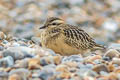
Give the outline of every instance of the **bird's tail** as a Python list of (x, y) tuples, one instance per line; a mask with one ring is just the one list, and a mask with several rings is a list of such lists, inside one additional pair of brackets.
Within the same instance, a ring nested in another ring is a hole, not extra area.
[(93, 48), (93, 50), (106, 50), (107, 48), (107, 47), (99, 44), (95, 44)]

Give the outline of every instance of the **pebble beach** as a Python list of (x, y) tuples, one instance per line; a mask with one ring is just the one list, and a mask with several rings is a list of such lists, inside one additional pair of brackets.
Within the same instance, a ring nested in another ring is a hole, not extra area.
[[(62, 1), (56, 0), (0, 0), (0, 80), (120, 80), (120, 4), (119, 6), (120, 2), (119, 0), (60, 0)], [(104, 51), (98, 50), (94, 52), (89, 52), (89, 54), (85, 57), (84, 57), (80, 54), (77, 55), (63, 56), (54, 52), (53, 50), (40, 46), (40, 40), (34, 35), (37, 35), (36, 30), (39, 27), (44, 24), (45, 20), (49, 17), (55, 17), (59, 17), (66, 21), (66, 23), (79, 26), (86, 31), (89, 35), (93, 37), (96, 43), (106, 46), (108, 48)]]

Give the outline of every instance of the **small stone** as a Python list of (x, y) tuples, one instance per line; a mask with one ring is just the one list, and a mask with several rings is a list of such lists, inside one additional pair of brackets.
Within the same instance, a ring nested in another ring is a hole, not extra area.
[(115, 70), (115, 66), (111, 63), (109, 63), (107, 67), (108, 67), (109, 72), (113, 72)]
[(17, 47), (21, 45), (20, 44), (16, 42), (15, 41), (12, 45), (13, 47)]
[(69, 72), (62, 72), (58, 75), (57, 76), (63, 79), (70, 79), (71, 77), (71, 73)]
[(57, 65), (61, 63), (61, 61), (62, 57), (60, 56), (54, 56), (53, 59), (54, 59), (54, 63)]
[(7, 40), (3, 40), (3, 44), (7, 44), (9, 42)]
[(19, 68), (27, 68), (28, 66), (28, 60), (30, 60), (26, 58), (21, 60), (16, 60), (14, 67)]
[(0, 30), (0, 40), (2, 40), (6, 38), (6, 35), (2, 32)]
[(0, 46), (0, 51), (3, 51), (4, 49), (4, 47), (2, 46)]
[(35, 48), (35, 53), (40, 56), (52, 56), (50, 55), (55, 56), (56, 56), (56, 54), (53, 50), (44, 48), (37, 46), (37, 48)]
[(82, 68), (83, 69), (80, 69), (75, 73), (82, 78), (89, 77), (87, 76), (93, 77), (97, 77), (98, 75), (96, 72), (90, 69), (86, 69)]
[(51, 56), (47, 56), (49, 57), (44, 57), (40, 58), (40, 65), (45, 66), (49, 64), (53, 64), (54, 62), (53, 57)]
[(102, 64), (100, 64), (95, 66), (94, 65), (93, 69), (95, 72), (100, 73), (100, 71), (102, 71), (109, 72), (109, 71), (106, 65)]
[(114, 70), (115, 73), (120, 73), (120, 67), (119, 67), (115, 69)]
[(33, 55), (29, 53), (33, 52), (32, 51), (32, 49), (27, 47), (11, 47), (3, 51), (3, 55), (4, 57), (8, 56), (12, 56), (14, 59), (15, 60), (22, 59), (26, 57), (33, 57)]
[(62, 59), (62, 63), (70, 61), (81, 62), (83, 61), (83, 58), (81, 56), (77, 55), (70, 55), (72, 56), (65, 57)]
[(14, 65), (14, 61), (12, 57), (11, 56), (7, 56), (7, 57), (0, 59), (0, 67), (12, 67)]
[(93, 61), (95, 62), (93, 63), (97, 64), (101, 64), (101, 60), (97, 60), (99, 59)]
[(8, 80), (8, 73), (6, 72), (1, 72), (0, 70), (0, 80)]
[(112, 61), (113, 65), (114, 64), (120, 65), (120, 59), (118, 58), (113, 58)]
[(118, 80), (118, 77), (116, 73), (111, 72), (108, 76), (108, 79), (106, 80)]
[(111, 59), (114, 57), (119, 57), (120, 55), (120, 54), (117, 50), (113, 49), (109, 49), (104, 55), (104, 57), (109, 57)]
[[(112, 19), (109, 19), (105, 21), (103, 25), (103, 28), (111, 32), (116, 32), (118, 28), (118, 23)], [(110, 26), (110, 27), (109, 28), (109, 26)]]
[(61, 72), (68, 72), (69, 70), (67, 66), (62, 64), (60, 66), (59, 64), (56, 68), (56, 71)]
[(84, 62), (87, 63), (94, 63), (99, 64), (100, 61), (99, 61), (102, 57), (99, 55), (92, 55), (94, 56), (89, 56), (84, 59)]
[(104, 55), (102, 59), (106, 61), (110, 61), (110, 58), (105, 56)]
[(30, 74), (30, 73), (27, 69), (21, 68), (13, 70), (12, 69), (9, 73), (9, 79), (12, 80), (27, 80), (27, 79)]
[(14, 74), (8, 77), (10, 78), (7, 80), (25, 80), (17, 74)]
[(75, 67), (76, 67), (78, 66), (77, 62), (69, 62), (71, 61), (64, 63), (66, 65), (70, 68)]
[(49, 68), (45, 70), (46, 69), (44, 69), (38, 73), (38, 77), (42, 80), (52, 80), (50, 79), (54, 74), (53, 69)]
[(92, 64), (86, 64), (86, 67), (89, 69), (91, 69), (95, 66)]
[(120, 49), (120, 44), (118, 43), (111, 43), (108, 48), (119, 49)]
[(107, 72), (101, 71), (100, 70), (100, 75), (105, 76), (109, 75), (108, 74)]
[(28, 68), (31, 69), (35, 69), (40, 68), (41, 69), (40, 63), (40, 59), (38, 58), (33, 58), (29, 60), (28, 63)]

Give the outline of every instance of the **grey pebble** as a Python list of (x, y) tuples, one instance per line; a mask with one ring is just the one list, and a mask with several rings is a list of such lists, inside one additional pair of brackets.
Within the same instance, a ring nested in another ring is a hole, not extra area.
[[(76, 72), (79, 76), (83, 77), (87, 76), (96, 77), (99, 75), (97, 73), (89, 69), (81, 69)], [(82, 74), (81, 75), (81, 73), (82, 73)]]
[(109, 44), (109, 47), (107, 48), (113, 49), (111, 48), (116, 49), (120, 49), (120, 44), (118, 43), (113, 43)]
[[(49, 56), (50, 57), (44, 57), (40, 58), (40, 65), (45, 66), (49, 64), (53, 64), (54, 63), (53, 58)], [(49, 61), (46, 60), (49, 59)]]
[[(1, 78), (8, 77), (9, 74), (6, 72), (1, 72), (0, 70), (0, 76)], [(0, 80), (1, 80), (1, 79), (0, 78)]]
[(33, 55), (29, 53), (32, 51), (31, 48), (25, 47), (11, 47), (3, 51), (3, 55), (4, 57), (8, 56), (12, 56), (14, 59), (15, 60), (22, 59), (26, 57), (33, 57)]
[(4, 47), (2, 46), (0, 46), (0, 51), (3, 51), (4, 49)]
[(0, 59), (0, 67), (12, 67), (14, 64), (14, 60), (11, 56), (7, 56), (7, 57)]
[(55, 73), (51, 70), (50, 69), (50, 68), (46, 70), (42, 70), (42, 71), (37, 74), (39, 74), (39, 78), (43, 80), (49, 80), (49, 78), (51, 78), (54, 74)]
[(107, 76), (108, 74), (108, 73), (104, 71), (100, 71), (100, 75)]
[(80, 57), (82, 56), (77, 55), (70, 55), (72, 56), (64, 57), (62, 60), (63, 64), (65, 62), (72, 61), (79, 62), (83, 62), (84, 59)]
[(27, 78), (30, 74), (29, 70), (28, 69), (20, 68), (18, 69), (12, 70), (9, 72), (9, 76), (13, 75), (14, 74), (20, 75), (18, 76), (24, 80), (27, 80)]

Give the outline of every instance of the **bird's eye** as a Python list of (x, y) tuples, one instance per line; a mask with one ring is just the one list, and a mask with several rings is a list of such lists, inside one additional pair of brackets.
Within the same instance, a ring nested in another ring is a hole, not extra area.
[(52, 23), (52, 25), (58, 25), (56, 23)]

